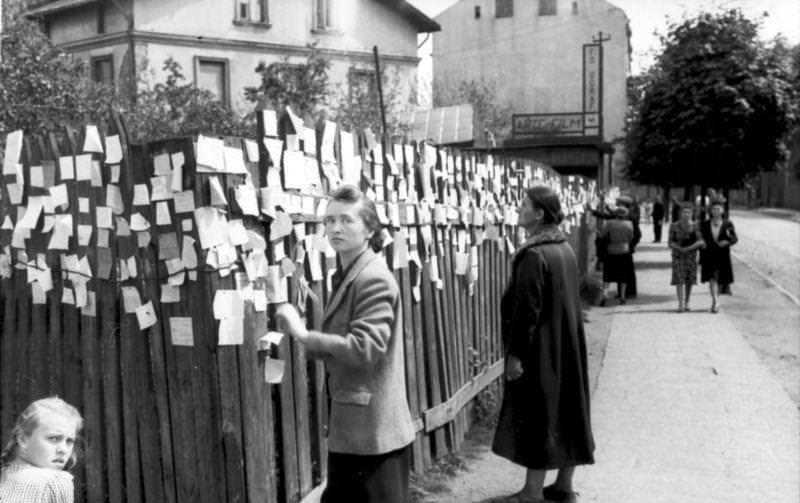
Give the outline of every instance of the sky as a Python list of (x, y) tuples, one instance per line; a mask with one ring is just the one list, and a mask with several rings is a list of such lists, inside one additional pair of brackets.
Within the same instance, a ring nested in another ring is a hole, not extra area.
[[(652, 32), (666, 33), (667, 19), (680, 20), (685, 13), (691, 15), (701, 11), (714, 10), (720, 6), (727, 8), (740, 8), (749, 19), (755, 19), (765, 11), (768, 15), (762, 24), (761, 38), (770, 39), (780, 32), (793, 44), (800, 43), (800, 0), (608, 0), (613, 4), (623, 9), (629, 18), (632, 32), (631, 43), (633, 48), (632, 63), (632, 73), (639, 73), (652, 64), (654, 54), (659, 47), (658, 38)], [(433, 18), (458, 0), (409, 0), (410, 3), (429, 16)], [(421, 48), (421, 56), (424, 60), (429, 57), (431, 51), (430, 46)]]

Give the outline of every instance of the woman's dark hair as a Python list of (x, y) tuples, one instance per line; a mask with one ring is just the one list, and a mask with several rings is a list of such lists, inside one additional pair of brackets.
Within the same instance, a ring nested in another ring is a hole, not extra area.
[(341, 202), (353, 204), (359, 203), (359, 209), (358, 213), (361, 217), (367, 229), (374, 232), (368, 243), (374, 251), (378, 251), (382, 248), (383, 240), (381, 229), (381, 225), (374, 202), (365, 197), (363, 193), (356, 187), (352, 185), (344, 185), (334, 190), (330, 195), (331, 200)]
[(531, 202), (534, 208), (543, 210), (544, 214), (543, 221), (543, 225), (550, 225), (559, 224), (564, 220), (564, 215), (562, 211), (558, 194), (550, 187), (543, 185), (539, 185), (526, 189), (526, 195)]

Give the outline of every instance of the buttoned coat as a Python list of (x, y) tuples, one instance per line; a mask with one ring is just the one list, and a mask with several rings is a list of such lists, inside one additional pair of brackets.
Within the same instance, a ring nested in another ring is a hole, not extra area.
[(325, 308), (322, 331), (310, 331), (306, 346), (313, 357), (324, 360), (329, 374), (328, 386), (331, 402), (328, 437), (328, 449), (333, 452), (366, 455), (380, 454), (403, 448), (413, 441), (415, 434), (406, 396), (402, 314), (400, 294), (396, 281), (386, 264), (385, 259), (368, 249), (355, 260)]

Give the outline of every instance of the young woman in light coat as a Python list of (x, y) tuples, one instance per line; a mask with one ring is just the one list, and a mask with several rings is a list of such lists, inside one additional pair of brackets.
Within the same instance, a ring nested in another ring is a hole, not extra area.
[(321, 499), (322, 503), (404, 503), (408, 502), (409, 446), (415, 435), (406, 395), (401, 303), (399, 288), (383, 257), (372, 251), (380, 249), (380, 225), (374, 205), (355, 187), (345, 186), (333, 192), (324, 220), (327, 238), (340, 259), (341, 267), (325, 310), (322, 331), (308, 330), (294, 307), (289, 304), (280, 305), (276, 313), (285, 332), (304, 344), (312, 357), (324, 360), (329, 375), (328, 386), (331, 402), (328, 438), (329, 459), (327, 485)]

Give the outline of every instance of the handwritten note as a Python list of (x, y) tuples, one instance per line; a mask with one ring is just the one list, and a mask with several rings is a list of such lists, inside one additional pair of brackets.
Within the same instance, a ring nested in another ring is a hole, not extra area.
[(176, 346), (194, 346), (192, 319), (191, 317), (170, 317), (169, 319), (171, 340), (172, 344)]

